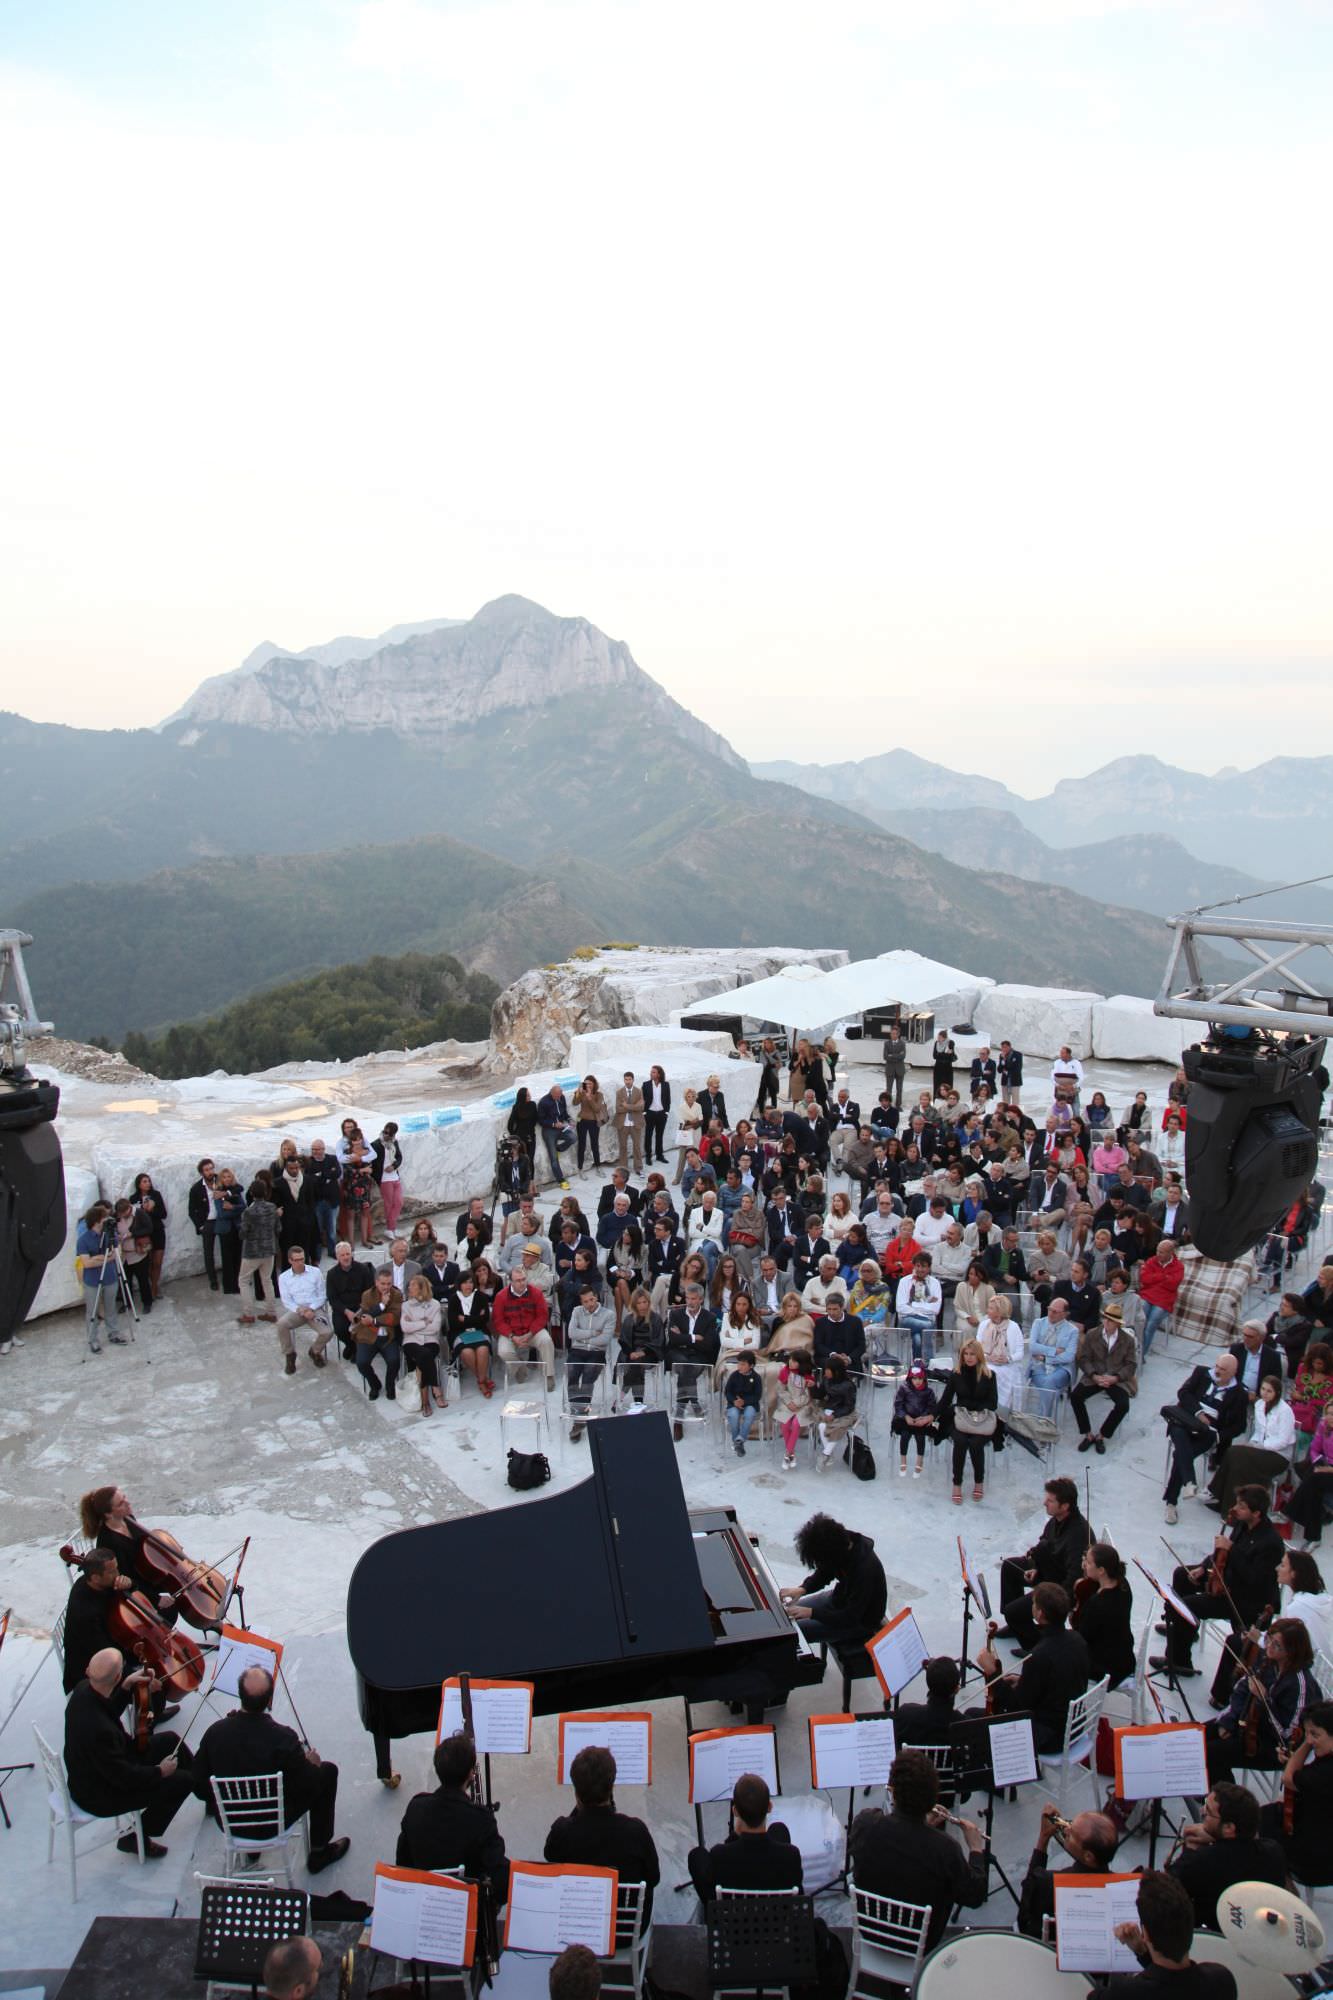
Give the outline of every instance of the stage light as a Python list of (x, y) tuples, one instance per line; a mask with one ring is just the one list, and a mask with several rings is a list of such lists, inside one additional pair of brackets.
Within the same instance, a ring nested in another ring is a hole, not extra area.
[(1323, 1069), (1325, 1039), (1222, 1030), (1184, 1052), (1183, 1063), (1190, 1085), (1187, 1107), (1185, 1173), (1189, 1196), (1191, 1241), (1205, 1256), (1222, 1261), (1234, 1261), (1261, 1241), (1315, 1176), (1319, 1154), (1318, 1125), (1327, 1076)]

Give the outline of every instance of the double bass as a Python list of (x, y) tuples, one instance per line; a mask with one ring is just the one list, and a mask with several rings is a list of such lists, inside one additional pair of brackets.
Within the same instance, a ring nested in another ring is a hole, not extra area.
[[(200, 1687), (206, 1668), (202, 1651), (188, 1635), (169, 1626), (142, 1591), (109, 1593), (107, 1624), (110, 1641), (150, 1670), (156, 1685), (179, 1700)], [(68, 1543), (59, 1549), (60, 1558), (69, 1566), (86, 1571), (90, 1565), (86, 1556), (78, 1555)]]

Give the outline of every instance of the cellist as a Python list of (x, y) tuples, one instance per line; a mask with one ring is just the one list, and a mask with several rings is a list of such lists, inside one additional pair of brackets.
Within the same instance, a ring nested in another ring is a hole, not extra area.
[(123, 1488), (104, 1486), (85, 1493), (79, 1501), (80, 1524), (83, 1533), (97, 1549), (110, 1552), (116, 1563), (120, 1579), (116, 1586), (121, 1591), (142, 1590), (166, 1617), (174, 1620), (175, 1606), (171, 1594), (157, 1592), (156, 1579), (145, 1568), (141, 1558), (142, 1532), (134, 1518), (131, 1504)]
[[(1286, 1547), (1269, 1517), (1268, 1490), (1255, 1484), (1238, 1488), (1229, 1519), (1231, 1534), (1217, 1536), (1213, 1558), (1195, 1566), (1178, 1565), (1172, 1577), (1172, 1588), (1198, 1619), (1223, 1619), (1237, 1632), (1256, 1621), (1266, 1609), (1278, 1604), (1277, 1571)], [(1192, 1647), (1198, 1632), (1168, 1605), (1166, 1610), (1167, 1644), (1164, 1655), (1152, 1657), (1151, 1666), (1180, 1677), (1193, 1676)], [(1213, 1707), (1221, 1707), (1227, 1700), (1234, 1668), (1232, 1653), (1224, 1646), (1215, 1682)]]

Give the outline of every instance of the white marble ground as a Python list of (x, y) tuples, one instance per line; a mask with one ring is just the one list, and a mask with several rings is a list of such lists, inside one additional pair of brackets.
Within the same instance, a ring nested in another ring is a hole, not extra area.
[[(88, 1356), (79, 1315), (56, 1314), (27, 1329), (26, 1345), (0, 1364), (0, 1606), (14, 1606), (10, 1637), (0, 1657), (0, 1719), (37, 1670), (0, 1740), (0, 1763), (32, 1756), (32, 1726), (61, 1741), (63, 1701), (47, 1638), (68, 1586), (55, 1550), (75, 1527), (74, 1504), (82, 1489), (114, 1479), (126, 1484), (143, 1519), (173, 1529), (193, 1554), (217, 1560), (246, 1534), (253, 1536), (245, 1577), (250, 1624), (286, 1642), (291, 1688), (310, 1738), (342, 1767), (338, 1824), (353, 1839), (349, 1857), (318, 1884), (364, 1894), (375, 1859), (390, 1857), (403, 1805), (427, 1779), (430, 1742), (424, 1736), (397, 1747), (404, 1787), (391, 1795), (375, 1782), (369, 1742), (360, 1728), (342, 1626), (346, 1580), (361, 1549), (396, 1527), (509, 1504), (540, 1507), (542, 1495), (514, 1496), (505, 1484), (499, 1406), (468, 1393), (445, 1413), (422, 1419), (406, 1400), (368, 1404), (350, 1367), (282, 1375), (271, 1327), (237, 1328), (232, 1308), (193, 1279), (174, 1282), (131, 1346)], [(878, 1481), (860, 1485), (840, 1463), (819, 1479), (808, 1466), (786, 1478), (762, 1450), (740, 1460), (695, 1436), (680, 1447), (681, 1478), (691, 1504), (733, 1503), (782, 1582), (797, 1577), (792, 1534), (820, 1506), (873, 1535), (889, 1573), (892, 1606), (913, 1605), (931, 1649), (957, 1651), (961, 1631), (955, 1536), (964, 1531), (974, 1560), (994, 1584), (1000, 1558), (1033, 1540), (1041, 1525), (1041, 1471), (1029, 1457), (1007, 1451), (981, 1505), (952, 1508), (943, 1464), (921, 1481), (900, 1481), (887, 1451), (887, 1410), (875, 1418)], [(48, 1866), (45, 1795), (36, 1774), (22, 1773), (5, 1787), (14, 1828), (0, 1837), (8, 1894), (0, 1944), (0, 1973), (68, 1964), (95, 1913), (185, 1913), (198, 1905), (193, 1872), (218, 1865), (218, 1838), (191, 1802), (168, 1834), (169, 1858), (143, 1869), (105, 1847), (79, 1865), (80, 1900), (71, 1906), (62, 1850)], [(1092, 1517), (1126, 1552), (1160, 1564), (1162, 1436), (1156, 1413), (1194, 1357), (1167, 1344), (1152, 1355), (1135, 1411), (1105, 1459), (1060, 1451), (1057, 1469), (1092, 1470)], [(684, 1721), (678, 1704), (658, 1704), (652, 1793), (623, 1792), (624, 1809), (645, 1813), (659, 1841), (667, 1890), (682, 1880), (694, 1819), (685, 1799)], [(538, 1721), (531, 1757), (496, 1766), (503, 1828), (512, 1854), (538, 1857), (547, 1824), (569, 1799), (555, 1787), (555, 1721)], [(808, 1788), (805, 1716), (837, 1705), (838, 1687), (830, 1675), (822, 1688), (799, 1692), (777, 1720), (781, 1766), (790, 1789)], [(1040, 1803), (1036, 1788), (997, 1812), (997, 1853), (1018, 1880)], [(1166, 1072), (1091, 1065), (1089, 1088), (1164, 1091)], [(1213, 1532), (1213, 1516), (1186, 1502), (1173, 1541), (1202, 1552)], [(558, 1435), (551, 1450), (555, 1488), (585, 1475), (585, 1450)], [(693, 1898), (664, 1893), (657, 1904), (663, 1921), (689, 1917)], [(1007, 1924), (1013, 1909), (1000, 1889), (985, 1920)], [(850, 1080), (864, 1104), (875, 1083), (869, 1069)], [(576, 1186), (595, 1200), (592, 1176)]]

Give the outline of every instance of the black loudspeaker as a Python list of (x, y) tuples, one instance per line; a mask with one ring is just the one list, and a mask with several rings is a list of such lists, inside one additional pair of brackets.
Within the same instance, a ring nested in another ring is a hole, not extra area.
[(1182, 1062), (1191, 1086), (1187, 1100), (1186, 1165), (1192, 1242), (1205, 1256), (1231, 1262), (1255, 1246), (1314, 1178), (1318, 1161), (1318, 1124), (1326, 1076), (1322, 1069), (1325, 1041), (1301, 1040), (1287, 1046), (1250, 1036), (1225, 1037), (1185, 1050)]
[(53, 1123), (59, 1103), (59, 1088), (24, 1072), (0, 1072), (0, 1341), (7, 1340), (31, 1307), (46, 1268), (66, 1240), (67, 1226), (62, 1153)]

